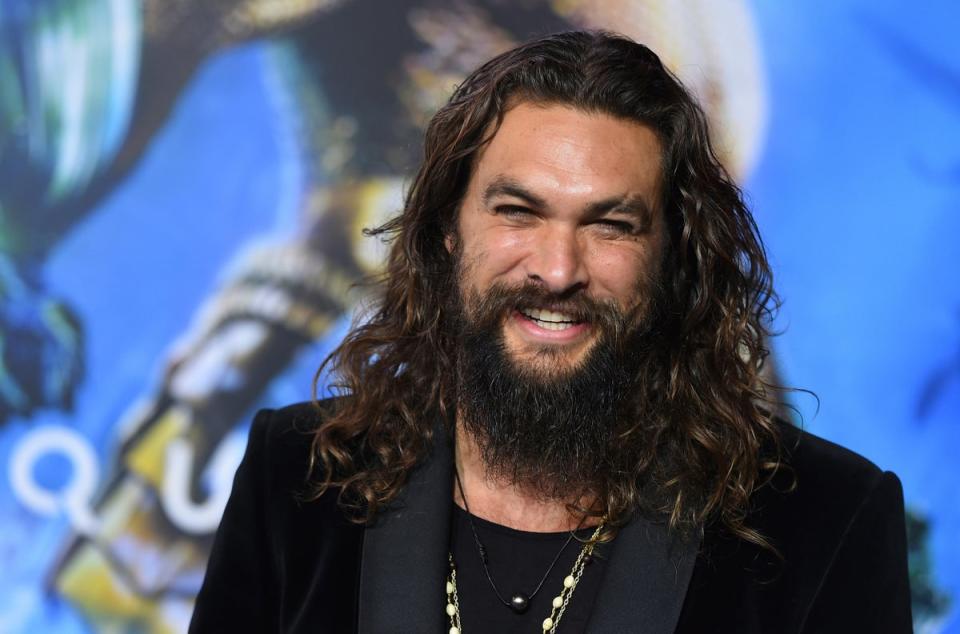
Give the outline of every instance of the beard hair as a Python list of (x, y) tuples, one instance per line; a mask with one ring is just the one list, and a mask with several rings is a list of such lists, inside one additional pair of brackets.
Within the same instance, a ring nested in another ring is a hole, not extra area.
[[(629, 411), (631, 418), (643, 410), (632, 397), (640, 365), (651, 346), (662, 291), (658, 284), (641, 282), (637, 290), (648, 298), (626, 315), (613, 300), (598, 301), (581, 292), (560, 297), (531, 282), (514, 287), (496, 284), (483, 293), (464, 294), (464, 276), (460, 271), (452, 314), (456, 316), (458, 408), (465, 431), (476, 439), (489, 477), (513, 484), (542, 499), (571, 499), (589, 491), (599, 492), (613, 474), (619, 431), (628, 425), (624, 419)], [(600, 334), (582, 360), (566, 368), (562, 358), (567, 352), (561, 346), (545, 345), (534, 351), (536, 362), (514, 360), (504, 342), (504, 323), (520, 308), (546, 307), (589, 323)]]

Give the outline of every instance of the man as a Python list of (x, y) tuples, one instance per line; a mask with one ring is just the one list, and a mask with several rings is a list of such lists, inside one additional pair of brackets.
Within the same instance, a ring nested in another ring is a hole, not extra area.
[(773, 293), (768, 265), (751, 216), (712, 150), (704, 117), (696, 103), (647, 48), (623, 38), (590, 31), (549, 36), (496, 57), (469, 76), (427, 128), (424, 158), (400, 216), (375, 232), (393, 239), (379, 302), (369, 319), (352, 331), (331, 358), (344, 398), (259, 413), (216, 540), (191, 631), (311, 632), (908, 632), (911, 627), (900, 482), (860, 457), (774, 419), (775, 390), (761, 378)]

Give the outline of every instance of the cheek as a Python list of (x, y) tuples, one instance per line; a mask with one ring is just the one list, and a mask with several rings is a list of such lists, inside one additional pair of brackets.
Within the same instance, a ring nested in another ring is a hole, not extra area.
[(531, 238), (515, 231), (491, 229), (486, 231), (479, 232), (471, 239), (466, 240), (464, 246), (464, 260), (473, 270), (478, 272), (483, 271), (479, 275), (489, 281), (506, 276), (511, 276), (517, 271), (521, 270), (523, 261), (530, 249)]
[(599, 249), (592, 260), (592, 278), (603, 294), (614, 297), (625, 307), (630, 307), (641, 299), (636, 293), (648, 287), (654, 259), (651, 254), (639, 251), (635, 248), (621, 248), (622, 244), (605, 249)]

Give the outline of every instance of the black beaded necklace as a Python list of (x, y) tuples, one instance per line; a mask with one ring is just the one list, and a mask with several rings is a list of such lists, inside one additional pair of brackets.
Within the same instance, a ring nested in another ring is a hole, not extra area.
[[(488, 558), (486, 550), (479, 538), (469, 507), (459, 475), (458, 469), (454, 468), (455, 477), (459, 492), (461, 496), (474, 539), (478, 549), (482, 566), (489, 584), (500, 602), (518, 614), (524, 613), (529, 606), (530, 602), (542, 588), (547, 578), (559, 560), (562, 554), (575, 536), (575, 532), (571, 530), (569, 536), (554, 558), (534, 590), (529, 595), (519, 591), (512, 594), (509, 601), (504, 599), (492, 578), (488, 565)], [(577, 529), (581, 527), (584, 520), (582, 519)]]

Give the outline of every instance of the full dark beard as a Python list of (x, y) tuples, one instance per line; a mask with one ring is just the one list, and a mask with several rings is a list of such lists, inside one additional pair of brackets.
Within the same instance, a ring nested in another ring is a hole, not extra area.
[[(514, 289), (495, 285), (482, 296), (460, 297), (458, 315), (458, 402), (464, 429), (477, 439), (489, 475), (518, 485), (546, 499), (560, 499), (598, 488), (609, 476), (611, 450), (628, 404), (635, 405), (631, 398), (639, 364), (649, 343), (654, 301), (646, 302), (643, 315), (624, 315), (613, 302), (598, 302), (584, 295), (559, 299), (533, 284)], [(545, 306), (590, 322), (600, 335), (584, 359), (571, 368), (551, 361), (565, 352), (557, 346), (545, 346), (536, 352), (536, 363), (516, 363), (504, 345), (503, 324), (519, 308)]]

